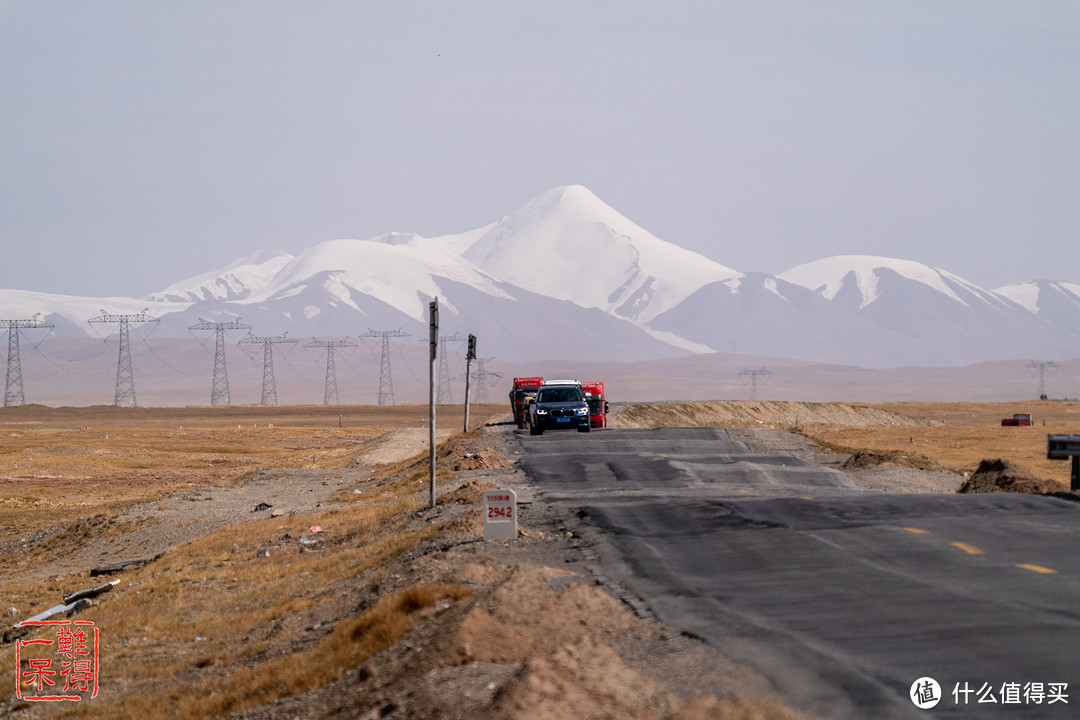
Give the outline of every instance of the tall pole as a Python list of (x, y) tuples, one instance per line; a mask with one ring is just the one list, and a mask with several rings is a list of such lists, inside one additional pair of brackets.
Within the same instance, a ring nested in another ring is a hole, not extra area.
[(362, 338), (381, 338), (382, 351), (380, 361), (380, 371), (378, 401), (379, 406), (394, 404), (393, 384), (391, 372), (390, 355), (389, 349), (390, 347), (389, 338), (409, 337), (409, 334), (400, 330), (390, 331), (377, 331), (369, 329), (367, 333), (358, 336)]
[(439, 324), (439, 316), (438, 301), (437, 296), (429, 305), (429, 455), (430, 507), (434, 508), (436, 504), (436, 408), (435, 400), (435, 365), (439, 342), (438, 328)]
[(230, 394), (227, 370), (225, 348), (225, 330), (229, 329), (240, 330), (250, 330), (251, 326), (242, 323), (239, 318), (231, 321), (217, 322), (200, 318), (200, 323), (188, 327), (189, 332), (195, 330), (210, 330), (215, 332), (215, 357), (212, 381), (211, 405), (215, 407), (221, 405), (230, 406)]
[(466, 357), (466, 379), (464, 410), (464, 423), (463, 432), (469, 432), (469, 421), (471, 378), (471, 361), (476, 358), (476, 336), (469, 333), (468, 340), (468, 347)]
[(107, 313), (103, 310), (102, 315), (88, 320), (87, 323), (106, 323), (119, 325), (120, 341), (114, 397), (114, 405), (133, 407), (137, 406), (134, 382), (133, 366), (130, 352), (129, 327), (131, 323), (159, 322), (160, 318), (150, 317), (145, 308), (141, 313), (124, 315)]
[(466, 339), (455, 334), (453, 335), (440, 335), (439, 342), (438, 373), (437, 384), (437, 404), (453, 404), (453, 399), (448, 359), (449, 355), (447, 347), (447, 342), (459, 342)]
[(334, 353), (336, 347), (356, 347), (356, 344), (346, 339), (337, 340), (314, 340), (303, 347), (312, 348), (325, 347), (327, 351), (327, 360), (324, 390), (324, 405), (338, 405), (339, 401), (336, 377), (335, 357)]
[(0, 320), (0, 328), (6, 328), (8, 332), (8, 350), (4, 402), (4, 406), (22, 406), (25, 402), (21, 369), (21, 361), (19, 349), (19, 335), (20, 329), (29, 329), (33, 328), (52, 329), (55, 325), (39, 320), (40, 312), (31, 319), (21, 320)]
[(240, 340), (238, 344), (248, 343), (253, 344), (262, 344), (264, 348), (263, 372), (261, 402), (262, 405), (277, 405), (276, 385), (273, 366), (273, 345), (281, 343), (296, 343), (298, 340), (287, 338), (287, 332), (279, 336), (272, 336), (262, 337), (249, 335)]
[(19, 351), (19, 330), (15, 327), (8, 327), (8, 351), (4, 406), (20, 406), (24, 404), (23, 387), (21, 369), (21, 361)]

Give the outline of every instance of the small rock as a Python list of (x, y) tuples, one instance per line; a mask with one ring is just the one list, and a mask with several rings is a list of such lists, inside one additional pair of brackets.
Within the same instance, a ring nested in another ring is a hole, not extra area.
[(5, 610), (4, 615), (6, 617), (18, 617), (19, 613), (18, 609), (12, 606)]
[(282, 517), (285, 513), (285, 511), (280, 509), (276, 509), (278, 510), (273, 510), (270, 515), (271, 518)]
[(270, 556), (269, 549), (265, 548), (261, 549), (257, 552), (257, 557), (268, 557)]
[(97, 605), (97, 603), (87, 598), (84, 598), (79, 600), (71, 607), (65, 615), (70, 618), (86, 609)]
[(272, 505), (264, 502), (260, 502), (254, 509), (253, 512), (259, 512), (267, 510), (272, 508)]

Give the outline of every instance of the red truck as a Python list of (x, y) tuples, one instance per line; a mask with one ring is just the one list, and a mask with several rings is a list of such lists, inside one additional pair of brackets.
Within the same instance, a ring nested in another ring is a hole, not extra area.
[(1015, 413), (1012, 418), (1006, 418), (1001, 421), (1001, 426), (1029, 426), (1033, 425), (1032, 416), (1028, 413)]
[(604, 385), (602, 381), (581, 382), (582, 389), (586, 397), (586, 401), (589, 407), (590, 417), (590, 426), (593, 428), (606, 428), (607, 423), (606, 418), (608, 406), (604, 390)]
[(513, 382), (513, 387), (509, 394), (513, 417), (518, 429), (523, 429), (525, 425), (526, 406), (525, 399), (530, 396), (534, 397), (544, 381), (544, 377), (514, 377)]

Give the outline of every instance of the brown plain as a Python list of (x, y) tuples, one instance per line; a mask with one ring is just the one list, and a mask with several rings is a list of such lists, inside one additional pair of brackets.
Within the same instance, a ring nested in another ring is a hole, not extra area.
[[(110, 682), (108, 696), (73, 710), (78, 716), (119, 718), (214, 717), (244, 712), (352, 677), (369, 658), (396, 643), (421, 621), (466, 598), (484, 584), (461, 578), (502, 577), (522, 572), (476, 562), (452, 573), (421, 570), (444, 563), (436, 553), (404, 565), (399, 560), (440, 535), (440, 527), (424, 522), (421, 488), (429, 471), (422, 456), (376, 466), (364, 459), (394, 430), (426, 427), (427, 406), (343, 407), (302, 406), (157, 409), (24, 407), (0, 410), (0, 569), (3, 608), (16, 607), (12, 623), (57, 603), (62, 594), (97, 584), (82, 573), (36, 575), (92, 538), (126, 532), (116, 519), (126, 507), (209, 486), (237, 486), (263, 467), (329, 472), (345, 488), (319, 513), (264, 519), (238, 518), (237, 523), (173, 549), (145, 567), (123, 574), (121, 587), (93, 608), (93, 620), (109, 632), (102, 651)], [(1046, 461), (1046, 434), (1080, 432), (1080, 403), (1046, 402), (1025, 404), (899, 403), (875, 406), (804, 403), (683, 404), (682, 408), (656, 408), (670, 424), (724, 424), (715, 418), (721, 410), (731, 425), (793, 428), (831, 447), (919, 453), (958, 473), (972, 472), (983, 458), (1009, 458), (1068, 487), (1069, 463)], [(22, 717), (47, 717), (59, 709), (14, 703), (13, 644), (0, 645), (0, 710), (17, 709)], [(677, 706), (658, 690), (640, 703), (655, 703), (657, 710), (628, 717), (675, 717)], [(789, 710), (766, 703), (723, 717), (796, 717)], [(447, 441), (443, 453), (482, 443), (482, 433), (472, 432)], [(1000, 427), (1000, 420), (1017, 412), (1032, 412), (1035, 427)], [(295, 541), (321, 523), (320, 552), (308, 552)], [(461, 427), (461, 408), (440, 408), (440, 426)], [(502, 405), (474, 406), (473, 417), (502, 419)], [(678, 718), (720, 716), (691, 703), (677, 711)], [(593, 602), (604, 603), (600, 589), (575, 586)], [(451, 484), (454, 472), (440, 463), (439, 484)], [(867, 419), (893, 413), (911, 419), (902, 422)], [(270, 558), (258, 556), (270, 538), (276, 543)], [(547, 671), (568, 660), (550, 656)], [(461, 620), (475, 623), (475, 610)]]

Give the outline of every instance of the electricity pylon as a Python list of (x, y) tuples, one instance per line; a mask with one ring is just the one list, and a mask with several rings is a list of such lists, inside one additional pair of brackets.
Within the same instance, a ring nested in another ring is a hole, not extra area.
[(89, 319), (87, 323), (96, 323), (119, 324), (120, 343), (114, 397), (114, 405), (133, 407), (137, 406), (136, 399), (133, 366), (130, 352), (129, 327), (131, 323), (159, 322), (160, 318), (149, 316), (146, 308), (138, 314), (111, 314), (103, 310), (100, 316)]
[(215, 358), (212, 385), (211, 406), (230, 405), (230, 393), (227, 372), (224, 337), (225, 330), (250, 330), (251, 326), (242, 323), (239, 318), (225, 322), (217, 322), (200, 318), (200, 322), (195, 325), (189, 326), (188, 330), (211, 330), (215, 332), (216, 339), (215, 348)]
[(287, 338), (287, 332), (279, 336), (268, 336), (262, 337), (249, 334), (237, 343), (262, 344), (264, 348), (264, 353), (262, 387), (261, 405), (277, 405), (276, 385), (273, 366), (273, 353), (272, 348), (274, 344), (287, 343), (296, 343), (298, 340)]
[(766, 378), (772, 374), (765, 366), (758, 369), (752, 370), (744, 368), (739, 374), (740, 377), (749, 377), (751, 386), (751, 400), (755, 402), (757, 398), (758, 380), (759, 377)]
[(1052, 361), (1048, 362), (1042, 362), (1032, 361), (1026, 367), (1034, 371), (1033, 374), (1037, 374), (1039, 381), (1039, 398), (1046, 396), (1045, 383), (1046, 372), (1048, 369), (1052, 372), (1060, 367), (1057, 363)]
[(320, 340), (315, 339), (310, 343), (306, 344), (304, 348), (314, 348), (325, 347), (327, 351), (326, 377), (324, 391), (324, 405), (335, 405), (339, 404), (335, 362), (335, 347), (357, 347), (357, 345), (347, 339), (335, 340)]
[(395, 404), (394, 398), (389, 349), (389, 338), (409, 337), (411, 335), (399, 329), (392, 331), (376, 331), (369, 328), (369, 332), (357, 336), (363, 338), (382, 338), (382, 347), (380, 363), (380, 372), (378, 396), (378, 406)]
[(440, 348), (439, 349), (439, 359), (437, 389), (437, 404), (453, 404), (453, 400), (448, 360), (447, 343), (452, 342), (461, 342), (468, 339), (455, 334), (447, 336), (445, 335), (439, 337)]
[(4, 403), (4, 407), (25, 405), (19, 348), (19, 333), (21, 329), (53, 329), (55, 325), (39, 320), (40, 313), (36, 313), (32, 319), (22, 320), (0, 320), (0, 328), (6, 328), (8, 333), (8, 351)]
[(488, 386), (493, 383), (495, 379), (502, 378), (501, 374), (485, 370), (484, 363), (496, 359), (492, 357), (484, 359), (478, 358), (474, 361), (477, 363), (477, 369), (474, 374), (476, 379), (477, 389), (477, 394), (476, 403), (482, 403), (486, 402), (486, 391)]

